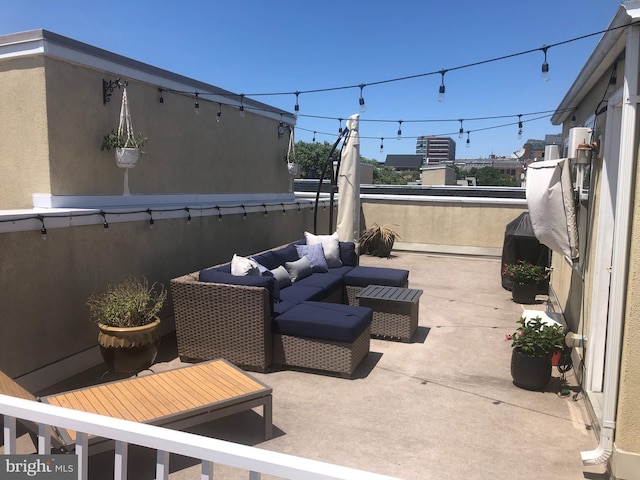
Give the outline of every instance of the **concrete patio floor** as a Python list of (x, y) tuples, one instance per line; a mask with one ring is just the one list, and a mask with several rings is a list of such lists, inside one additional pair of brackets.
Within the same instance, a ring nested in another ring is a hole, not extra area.
[[(604, 466), (584, 467), (580, 459), (580, 451), (595, 449), (598, 443), (572, 370), (565, 377), (572, 394), (560, 397), (561, 375), (554, 367), (553, 378), (544, 392), (525, 391), (512, 385), (510, 373), (511, 348), (504, 335), (513, 332), (523, 309), (545, 310), (546, 296), (538, 296), (536, 305), (520, 305), (512, 302), (510, 292), (500, 286), (500, 258), (444, 255), (394, 251), (392, 258), (361, 257), (361, 265), (408, 268), (410, 287), (425, 290), (420, 300), (419, 328), (411, 343), (372, 339), (370, 353), (351, 380), (309, 372), (285, 371), (251, 374), (273, 388), (274, 438), (264, 442), (260, 414), (252, 410), (196, 427), (192, 432), (271, 450), (406, 479), (454, 479), (567, 480), (607, 478)], [(155, 453), (131, 447), (129, 479), (152, 478)], [(171, 479), (200, 478), (200, 467), (193, 459), (172, 458)], [(173, 337), (166, 337), (155, 371), (180, 366)], [(90, 466), (91, 479), (110, 478), (112, 454), (107, 453), (93, 457)], [(248, 478), (248, 473), (216, 465), (216, 479)], [(95, 368), (86, 377), (102, 373)]]

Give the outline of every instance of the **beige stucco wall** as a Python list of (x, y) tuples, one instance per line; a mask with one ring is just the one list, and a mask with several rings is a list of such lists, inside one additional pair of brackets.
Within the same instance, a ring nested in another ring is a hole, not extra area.
[[(103, 136), (118, 126), (122, 91), (116, 89), (106, 106), (102, 101), (102, 79), (116, 80), (113, 74), (54, 58), (38, 55), (31, 57), (0, 61), (0, 94), (4, 100), (0, 106), (0, 117), (10, 133), (0, 138), (0, 159), (3, 173), (13, 180), (0, 193), (0, 208), (28, 208), (32, 206), (32, 193), (50, 193), (54, 195), (123, 194), (123, 170), (116, 166), (113, 152), (100, 151)], [(128, 174), (131, 194), (208, 193), (267, 193), (288, 191), (289, 183), (283, 156), (288, 144), (288, 135), (278, 138), (278, 120), (248, 110), (242, 119), (236, 109), (223, 105), (220, 122), (215, 121), (219, 105), (200, 97), (200, 107), (196, 112), (193, 97), (164, 92), (164, 103), (160, 103), (157, 86), (129, 80), (128, 95), (134, 130), (150, 138), (138, 165)]]
[(0, 61), (0, 116), (2, 133), (0, 137), (0, 160), (2, 167), (2, 188), (0, 188), (0, 209), (31, 207), (31, 191), (49, 192), (48, 132), (48, 120), (46, 106), (44, 56)]
[(474, 203), (471, 198), (463, 202), (420, 201), (399, 199), (395, 200), (380, 200), (365, 198), (362, 202), (364, 228), (375, 223), (381, 225), (390, 224), (400, 234), (401, 241), (409, 243), (466, 247), (477, 247), (502, 249), (506, 225), (526, 210), (526, 204)]

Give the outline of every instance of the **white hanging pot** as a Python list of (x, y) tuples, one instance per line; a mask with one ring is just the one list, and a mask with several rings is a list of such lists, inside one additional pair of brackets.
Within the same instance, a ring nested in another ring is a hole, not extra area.
[(140, 152), (138, 148), (116, 148), (115, 151), (116, 162), (119, 167), (124, 168), (133, 168), (136, 164), (138, 160)]
[(296, 163), (288, 163), (287, 165), (288, 173), (291, 175), (298, 175), (299, 171), (299, 165)]

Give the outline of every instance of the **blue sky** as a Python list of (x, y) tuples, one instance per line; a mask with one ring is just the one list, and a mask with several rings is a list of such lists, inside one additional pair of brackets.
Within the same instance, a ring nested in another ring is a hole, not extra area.
[[(414, 153), (416, 136), (450, 134), (457, 143), (457, 158), (487, 157), (492, 154), (509, 156), (529, 138), (543, 139), (546, 133), (560, 133), (560, 128), (550, 124), (550, 114), (530, 115), (556, 109), (602, 35), (547, 49), (550, 78), (548, 82), (541, 81), (542, 50), (469, 68), (458, 67), (544, 47), (606, 29), (620, 4), (618, 0), (538, 0), (534, 2), (461, 0), (454, 2), (425, 0), (369, 1), (302, 0), (286, 2), (266, 0), (205, 1), (185, 0), (180, 2), (129, 0), (121, 2), (99, 2), (83, 0), (3, 0), (0, 18), (0, 35), (41, 28), (235, 92), (249, 94), (299, 91), (356, 86), (322, 93), (300, 94), (296, 140), (311, 141), (315, 132), (316, 141), (335, 142), (341, 119), (359, 111), (360, 84), (364, 84), (365, 111), (360, 117), (361, 155), (383, 161), (388, 153)], [(294, 112), (295, 94), (276, 96), (258, 96), (254, 99)], [(506, 118), (462, 122), (465, 131), (469, 130), (470, 148), (465, 147), (467, 135), (458, 139), (459, 119), (502, 116)], [(445, 70), (446, 101), (437, 102), (442, 69)], [(523, 138), (517, 139), (519, 113), (523, 122)], [(407, 76), (420, 76), (412, 79), (385, 82)], [(396, 139), (401, 120), (402, 140)]]

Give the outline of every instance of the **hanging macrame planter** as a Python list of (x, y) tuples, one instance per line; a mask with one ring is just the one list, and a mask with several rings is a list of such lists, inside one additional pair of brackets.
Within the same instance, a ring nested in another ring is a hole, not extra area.
[(123, 89), (122, 101), (118, 131), (118, 137), (123, 139), (126, 133), (126, 139), (123, 147), (119, 147), (115, 149), (115, 156), (117, 166), (125, 169), (124, 176), (124, 191), (123, 195), (128, 196), (130, 192), (128, 184), (128, 175), (129, 169), (134, 167), (137, 163), (140, 154), (140, 150), (136, 145), (128, 102), (126, 86)]
[(287, 170), (290, 175), (295, 176), (299, 174), (299, 164), (291, 161), (292, 158), (295, 158), (295, 149), (294, 132), (292, 127), (290, 133), (288, 149), (287, 154)]

